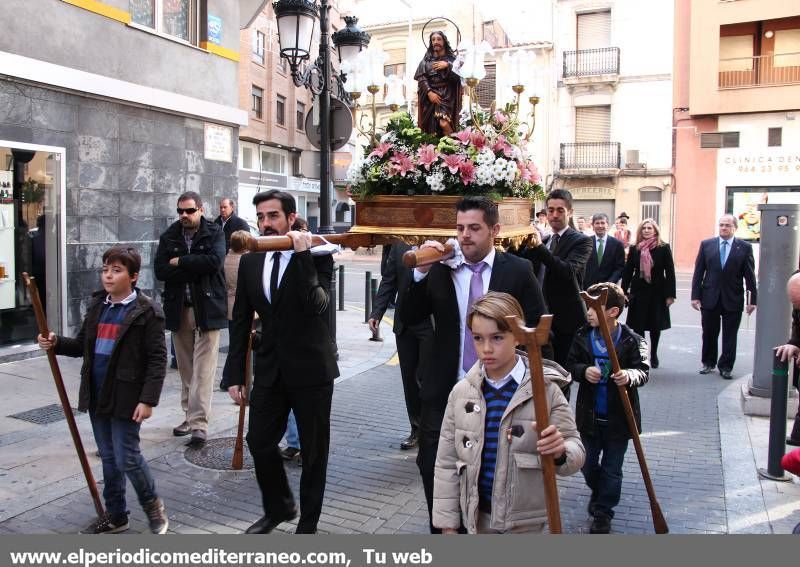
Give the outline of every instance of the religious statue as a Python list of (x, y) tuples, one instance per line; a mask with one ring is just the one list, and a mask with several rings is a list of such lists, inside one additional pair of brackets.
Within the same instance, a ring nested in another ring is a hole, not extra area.
[(428, 49), (423, 59), (419, 64), (414, 77), (418, 84), (418, 125), (424, 132), (440, 136), (449, 135), (456, 130), (461, 106), (462, 91), (461, 78), (453, 69), (457, 57), (443, 31), (435, 31), (430, 34)]

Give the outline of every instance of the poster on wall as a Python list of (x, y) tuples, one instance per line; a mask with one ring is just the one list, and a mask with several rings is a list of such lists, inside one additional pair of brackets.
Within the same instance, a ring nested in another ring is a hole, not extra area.
[(750, 241), (759, 241), (761, 232), (759, 204), (800, 204), (800, 187), (758, 187), (740, 188), (728, 188), (728, 203), (727, 212), (734, 215), (738, 221), (738, 226), (735, 237)]
[(208, 42), (218, 45), (222, 45), (222, 20), (220, 17), (208, 14), (207, 19), (207, 36)]
[(204, 127), (204, 155), (205, 159), (227, 162), (232, 162), (232, 128), (209, 123), (205, 123)]

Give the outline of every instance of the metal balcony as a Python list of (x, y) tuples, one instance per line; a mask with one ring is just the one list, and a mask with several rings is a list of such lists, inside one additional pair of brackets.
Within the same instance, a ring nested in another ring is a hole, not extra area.
[(800, 84), (800, 51), (791, 53), (781, 53), (749, 57), (720, 59), (718, 85), (720, 89), (729, 89), (747, 87)]
[(578, 143), (560, 143), (560, 170), (566, 170), (618, 170), (620, 166), (620, 142), (580, 142)]
[(619, 74), (620, 52), (619, 47), (609, 47), (594, 49), (565, 51), (563, 55), (563, 78), (567, 80)]

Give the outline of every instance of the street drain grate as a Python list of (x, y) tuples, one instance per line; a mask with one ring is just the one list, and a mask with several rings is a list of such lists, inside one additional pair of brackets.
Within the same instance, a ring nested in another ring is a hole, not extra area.
[(57, 422), (66, 419), (61, 404), (50, 404), (50, 405), (7, 416), (9, 417), (25, 421), (36, 424), (44, 425)]
[[(195, 465), (200, 467), (219, 470), (231, 470), (231, 463), (236, 439), (232, 437), (209, 439), (201, 449), (187, 448), (184, 453), (186, 460)], [(245, 444), (243, 456), (243, 469), (252, 469), (254, 465), (252, 458), (246, 445)]]

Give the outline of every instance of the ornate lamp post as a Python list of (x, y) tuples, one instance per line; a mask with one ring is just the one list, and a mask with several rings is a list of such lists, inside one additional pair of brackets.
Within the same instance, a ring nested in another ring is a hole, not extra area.
[[(330, 8), (328, 0), (279, 0), (272, 5), (277, 19), (281, 57), (285, 58), (289, 64), (294, 85), (307, 87), (319, 100), (321, 149), (320, 170), (320, 220), (319, 233), (330, 234), (334, 232), (330, 216), (331, 191), (330, 186), (331, 139), (330, 118), (331, 78), (335, 80), (337, 97), (350, 104), (350, 97), (343, 87), (343, 79), (340, 74), (331, 74), (331, 53), (329, 16)], [(346, 17), (347, 27), (334, 34), (332, 40), (337, 50), (340, 62), (354, 56), (368, 45), (370, 36), (356, 26), (357, 18)], [(315, 62), (301, 69), (301, 64), (310, 58), (311, 44), (318, 19), (320, 30), (319, 54)]]

